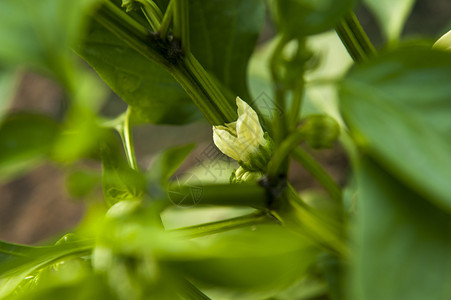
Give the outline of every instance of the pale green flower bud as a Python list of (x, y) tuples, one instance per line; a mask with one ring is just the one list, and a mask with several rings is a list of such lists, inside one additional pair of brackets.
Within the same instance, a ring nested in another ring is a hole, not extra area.
[(230, 180), (231, 183), (237, 183), (252, 182), (256, 182), (264, 175), (260, 172), (254, 172), (245, 170), (243, 167), (240, 167), (232, 173)]
[(257, 114), (247, 103), (238, 97), (237, 96), (236, 101), (238, 109), (238, 118), (236, 122), (229, 123), (222, 126), (213, 126), (213, 139), (216, 146), (226, 155), (236, 160), (245, 164), (249, 164), (252, 157), (260, 152), (262, 147), (269, 145), (267, 139), (260, 124)]
[(438, 39), (434, 45), (433, 44), (433, 48), (444, 50), (451, 50), (451, 31), (448, 31), (448, 32)]

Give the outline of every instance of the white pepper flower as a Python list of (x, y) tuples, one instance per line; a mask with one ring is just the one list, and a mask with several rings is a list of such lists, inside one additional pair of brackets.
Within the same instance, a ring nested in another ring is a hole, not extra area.
[(256, 113), (247, 103), (238, 97), (237, 96), (236, 101), (238, 109), (238, 118), (236, 122), (228, 123), (223, 126), (213, 126), (213, 139), (216, 146), (226, 155), (236, 160), (244, 163), (248, 163), (252, 154), (258, 154), (260, 146), (265, 146), (268, 144)]

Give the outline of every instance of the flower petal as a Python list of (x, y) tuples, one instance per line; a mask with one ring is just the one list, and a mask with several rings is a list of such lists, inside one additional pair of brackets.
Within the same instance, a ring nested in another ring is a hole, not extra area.
[(240, 160), (240, 152), (237, 148), (238, 141), (236, 137), (229, 132), (229, 131), (225, 129), (220, 128), (224, 126), (213, 126), (213, 140), (215, 144), (219, 149), (222, 152), (228, 156), (238, 161)]
[(238, 108), (238, 118), (236, 126), (237, 135), (239, 141), (245, 149), (246, 152), (250, 153), (256, 150), (259, 145), (266, 145), (266, 141), (264, 137), (264, 133), (259, 122), (258, 116), (256, 113), (248, 104), (238, 97), (237, 96), (236, 101)]

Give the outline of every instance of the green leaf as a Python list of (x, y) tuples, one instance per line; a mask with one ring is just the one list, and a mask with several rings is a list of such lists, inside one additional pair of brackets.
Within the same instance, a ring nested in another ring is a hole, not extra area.
[(308, 0), (271, 0), (270, 4), (276, 24), (281, 32), (291, 38), (302, 37), (323, 32), (333, 28), (338, 22), (352, 7), (355, 1), (353, 0), (318, 0), (314, 1)]
[(196, 120), (200, 117), (200, 113), (188, 97), (183, 89), (168, 73), (155, 63), (150, 61), (125, 43), (98, 23), (93, 22), (87, 35), (83, 41), (76, 49), (80, 56), (88, 62), (111, 88), (117, 94), (132, 107), (135, 115), (140, 119), (147, 122), (159, 124), (181, 124)]
[(451, 224), (451, 218), (449, 214), (438, 209), (377, 165), (369, 159), (364, 159), (357, 169), (358, 195), (358, 206), (359, 214), (353, 239), (356, 243), (355, 252), (355, 262), (352, 285), (353, 299), (366, 300), (394, 300), (401, 299), (418, 300), (429, 299), (434, 300), (447, 299), (451, 298), (451, 270), (449, 262), (451, 258), (451, 241), (449, 233)]
[(139, 171), (131, 169), (128, 165), (126, 161), (122, 156), (118, 149), (104, 147), (102, 150), (102, 187), (105, 200), (109, 206), (111, 206), (120, 201), (129, 200), (133, 200), (142, 198), (145, 192), (145, 183), (144, 176)]
[(260, 0), (235, 1), (227, 0), (219, 0), (209, 1), (195, 0), (189, 1), (190, 7), (190, 35), (191, 47), (194, 55), (206, 69), (214, 75), (222, 84), (233, 92), (231, 101), (234, 101), (235, 97), (239, 96), (250, 102), (246, 77), (246, 73), (248, 61), (252, 53), (265, 20), (265, 10), (264, 1)]
[(40, 247), (31, 247), (23, 245), (11, 244), (6, 242), (0, 241), (0, 298), (4, 298), (20, 285), (28, 275), (32, 274), (49, 265), (62, 261), (71, 257), (78, 257), (88, 254), (92, 246), (90, 241), (79, 241), (64, 243), (60, 245)]
[(0, 128), (0, 179), (3, 180), (18, 174), (34, 166), (43, 160), (48, 155), (59, 130), (59, 125), (52, 119), (43, 115), (22, 113), (8, 116), (3, 122)]
[(382, 31), (386, 38), (390, 41), (396, 41), (401, 35), (404, 24), (412, 9), (414, 4), (415, 4), (415, 0), (363, 0), (376, 17), (382, 29)]
[(424, 197), (451, 209), (451, 186), (448, 181), (451, 176), (451, 103), (450, 99), (451, 91), (451, 55), (448, 53), (419, 48), (411, 48), (398, 50), (384, 54), (366, 63), (355, 67), (347, 76), (341, 86), (341, 109), (350, 128), (352, 136), (362, 151), (367, 153), (402, 181)]
[(0, 50), (0, 61), (14, 65), (20, 65), (24, 64), (39, 70), (51, 71), (65, 81), (70, 65), (69, 58), (71, 54), (70, 47), (80, 36), (84, 24), (83, 11), (89, 9), (98, 0), (69, 1), (47, 0), (38, 1), (16, 0), (5, 0), (0, 2), (0, 39), (2, 43)]

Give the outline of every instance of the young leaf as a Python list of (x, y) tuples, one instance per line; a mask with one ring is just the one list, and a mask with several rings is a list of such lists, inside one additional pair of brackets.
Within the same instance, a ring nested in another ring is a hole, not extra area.
[(384, 36), (390, 41), (396, 41), (401, 35), (404, 24), (412, 8), (415, 3), (415, 0), (363, 0), (366, 4), (375, 15), (382, 29)]
[(48, 155), (59, 130), (59, 125), (52, 119), (42, 115), (34, 114), (27, 114), (23, 113), (8, 116), (3, 122), (0, 128), (0, 179), (5, 179), (20, 173), (34, 166)]
[(386, 53), (366, 63), (355, 67), (343, 81), (340, 94), (342, 111), (358, 146), (376, 160), (399, 179), (424, 197), (451, 210), (451, 186), (448, 181), (451, 176), (451, 102), (449, 96), (451, 92), (451, 53), (413, 47)]
[(365, 159), (357, 169), (358, 195), (358, 206), (359, 214), (353, 239), (356, 243), (355, 252), (355, 262), (352, 285), (353, 299), (366, 300), (388, 300), (407, 299), (411, 300), (436, 299), (447, 299), (451, 297), (451, 270), (449, 264), (451, 257), (451, 242), (450, 237), (451, 219), (449, 214), (432, 205), (421, 196), (392, 176), (371, 160)]

